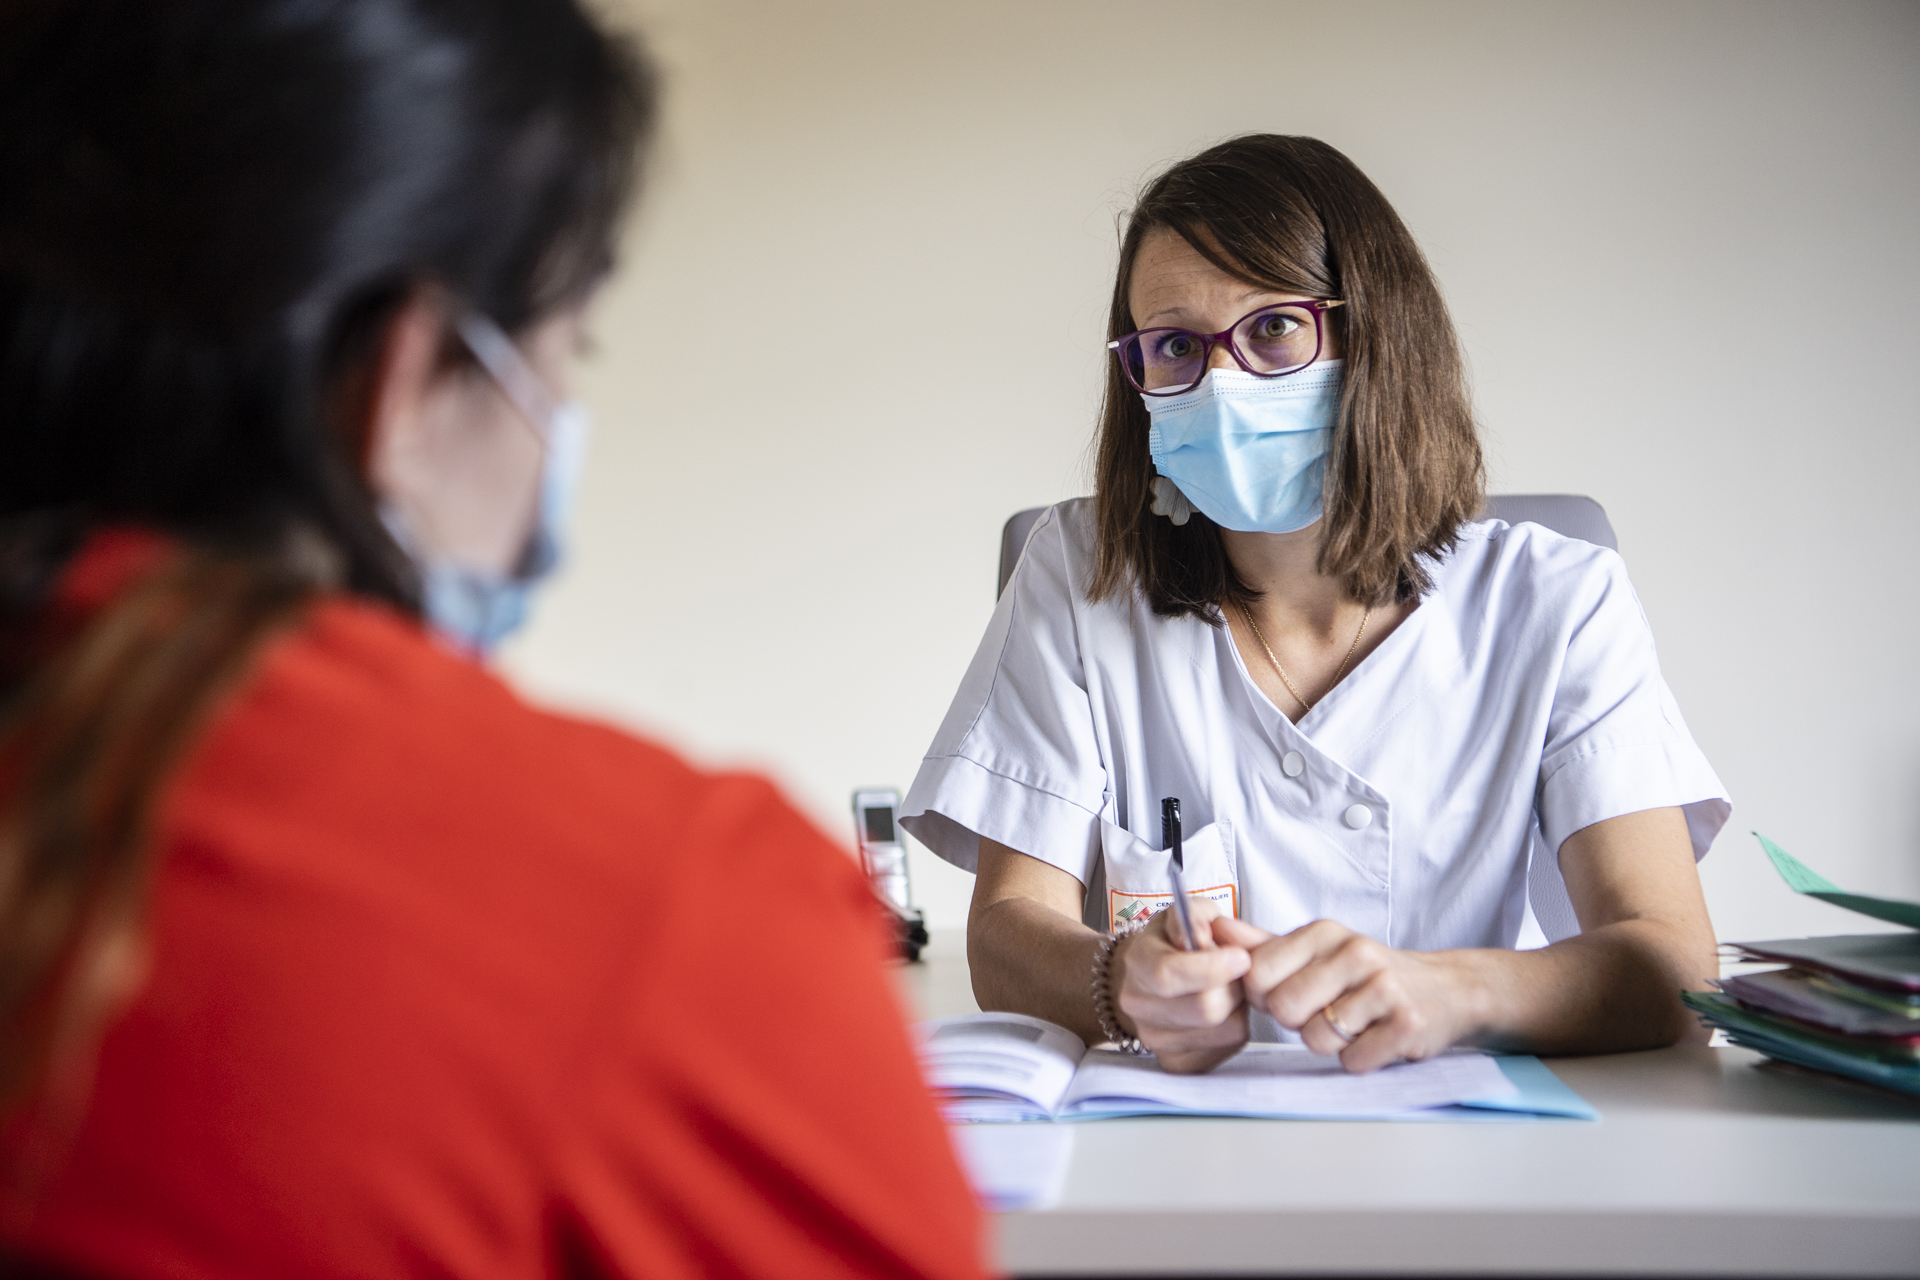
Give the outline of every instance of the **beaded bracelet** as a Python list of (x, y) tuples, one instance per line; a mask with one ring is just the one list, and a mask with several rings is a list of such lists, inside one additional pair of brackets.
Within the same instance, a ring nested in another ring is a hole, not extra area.
[(1092, 965), (1091, 988), (1094, 1012), (1102, 1034), (1122, 1051), (1134, 1055), (1145, 1056), (1151, 1054), (1138, 1037), (1126, 1035), (1119, 1026), (1115, 1012), (1109, 973), (1113, 953), (1119, 941), (1140, 931), (1146, 924), (1145, 919), (1137, 918), (1101, 939)]

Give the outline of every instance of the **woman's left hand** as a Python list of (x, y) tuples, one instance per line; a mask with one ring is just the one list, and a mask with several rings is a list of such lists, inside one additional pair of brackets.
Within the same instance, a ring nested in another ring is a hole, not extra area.
[(1213, 922), (1214, 939), (1223, 946), (1244, 947), (1253, 961), (1242, 981), (1248, 1006), (1265, 1010), (1283, 1026), (1300, 1033), (1307, 1047), (1318, 1053), (1339, 1056), (1347, 1070), (1361, 1074), (1398, 1061), (1428, 1058), (1481, 1031), (1481, 1021), (1471, 1007), (1477, 1003), (1474, 985), (1456, 955), (1395, 950), (1330, 920), (1318, 920), (1284, 935), (1273, 935), (1241, 920), (1221, 916)]

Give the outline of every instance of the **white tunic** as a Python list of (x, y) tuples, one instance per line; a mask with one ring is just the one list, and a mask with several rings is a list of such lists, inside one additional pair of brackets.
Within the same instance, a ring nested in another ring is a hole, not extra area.
[(1327, 917), (1396, 948), (1513, 947), (1530, 906), (1551, 941), (1579, 932), (1554, 855), (1568, 835), (1610, 816), (1681, 805), (1698, 859), (1731, 813), (1725, 790), (1694, 741), (1660, 672), (1649, 627), (1617, 553), (1528, 524), (1480, 523), (1463, 526), (1456, 550), (1430, 567), (1434, 587), (1404, 622), (1296, 724), (1288, 721), (1252, 681), (1228, 631), (1191, 617), (1160, 618), (1137, 592), (1091, 605), (1084, 594), (1095, 560), (1093, 503), (1085, 498), (1057, 505), (1037, 524), (964, 681), (902, 807), (902, 825), (946, 860), (972, 871), (981, 835), (1061, 868), (1089, 887), (1086, 920), (1100, 930), (1169, 901), (1160, 827), (1162, 797), (1182, 800), (1187, 888), (1276, 934)]

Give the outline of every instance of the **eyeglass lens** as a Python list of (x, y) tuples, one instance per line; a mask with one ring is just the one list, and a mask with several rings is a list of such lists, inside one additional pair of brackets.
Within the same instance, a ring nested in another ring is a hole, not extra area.
[[(1292, 372), (1312, 362), (1318, 353), (1319, 333), (1316, 312), (1305, 306), (1282, 305), (1260, 310), (1236, 323), (1229, 337), (1235, 353), (1248, 371), (1269, 377)], [(1130, 379), (1137, 388), (1146, 392), (1182, 391), (1198, 384), (1207, 371), (1209, 341), (1207, 336), (1187, 329), (1164, 328), (1141, 331), (1124, 341), (1119, 351)]]

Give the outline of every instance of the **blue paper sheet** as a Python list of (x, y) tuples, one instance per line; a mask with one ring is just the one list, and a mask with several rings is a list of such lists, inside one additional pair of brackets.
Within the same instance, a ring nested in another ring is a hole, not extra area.
[(1443, 1111), (1461, 1113), (1437, 1118), (1460, 1119), (1555, 1119), (1600, 1120), (1600, 1113), (1576, 1092), (1557, 1077), (1539, 1058), (1528, 1055), (1500, 1055), (1496, 1060), (1503, 1073), (1519, 1090), (1518, 1094), (1492, 1099), (1474, 1101)]

